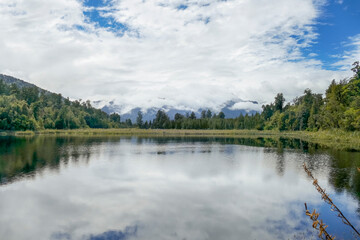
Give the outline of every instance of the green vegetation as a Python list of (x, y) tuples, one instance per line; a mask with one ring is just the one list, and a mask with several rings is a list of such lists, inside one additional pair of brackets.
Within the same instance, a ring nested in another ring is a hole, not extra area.
[(42, 90), (36, 87), (27, 87), (19, 88), (16, 84), (8, 85), (0, 79), (0, 130), (28, 130), (51, 129), (66, 129), (89, 128), (112, 128), (121, 127), (119, 114), (113, 114), (109, 115), (98, 109), (93, 108), (89, 102), (71, 101), (63, 97), (59, 94), (50, 93)]
[(254, 115), (244, 115), (231, 119), (226, 119), (224, 113), (213, 114), (210, 110), (202, 111), (200, 118), (197, 118), (194, 112), (184, 115), (177, 113), (172, 121), (162, 109), (158, 111), (153, 121), (144, 121), (140, 111), (134, 124), (129, 118), (120, 123), (120, 115), (114, 113), (109, 115), (102, 111), (92, 107), (89, 102), (71, 101), (58, 94), (46, 92), (35, 87), (19, 88), (14, 84), (10, 86), (0, 80), (0, 130), (28, 130), (61, 129), (96, 128), (123, 128), (138, 127), (142, 129), (203, 129), (226, 130), (264, 130), (287, 131), (309, 131), (316, 132), (320, 130), (360, 131), (360, 67), (359, 62), (354, 62), (352, 70), (355, 76), (338, 82), (332, 81), (327, 90), (324, 98), (319, 94), (312, 93), (311, 89), (306, 89), (303, 95), (294, 99), (292, 103), (285, 104), (285, 100), (282, 93), (277, 94), (273, 103), (262, 106), (263, 111)]
[(209, 110), (202, 111), (200, 119), (196, 118), (195, 113), (187, 114), (187, 116), (176, 114), (174, 120), (170, 120), (164, 111), (159, 110), (153, 122), (146, 122), (142, 125), (137, 125), (143, 128), (170, 129), (246, 129), (292, 131), (308, 131), (331, 130), (338, 129), (346, 131), (360, 131), (360, 67), (359, 62), (354, 62), (353, 67), (354, 76), (349, 79), (345, 79), (337, 83), (334, 79), (326, 91), (325, 99), (321, 94), (312, 93), (311, 89), (306, 89), (303, 95), (294, 99), (292, 103), (285, 104), (285, 100), (282, 93), (277, 94), (273, 103), (262, 106), (263, 110), (261, 114), (250, 115), (246, 114), (233, 119), (225, 119), (224, 113), (214, 114)]
[(360, 130), (360, 69), (359, 62), (355, 62), (353, 70), (355, 74), (353, 77), (348, 80), (343, 80), (337, 83), (333, 80), (326, 92), (324, 100), (320, 94), (313, 94), (310, 89), (306, 89), (303, 96), (295, 99), (293, 105), (286, 105), (283, 109), (279, 108), (276, 104), (264, 106), (264, 112), (266, 112), (266, 121), (263, 129), (294, 130), (306, 130), (315, 131), (321, 129), (341, 129), (349, 131)]

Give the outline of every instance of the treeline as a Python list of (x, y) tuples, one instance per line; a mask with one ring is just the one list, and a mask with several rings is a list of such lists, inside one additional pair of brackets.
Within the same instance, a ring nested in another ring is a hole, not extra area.
[(263, 110), (261, 114), (250, 115), (246, 114), (233, 119), (225, 119), (225, 115), (221, 112), (217, 115), (208, 110), (201, 113), (201, 117), (197, 119), (194, 112), (185, 116), (177, 113), (174, 120), (170, 120), (164, 111), (158, 110), (156, 117), (153, 121), (143, 123), (140, 111), (137, 120), (137, 126), (144, 128), (183, 129), (246, 129), (269, 130), (283, 130), (296, 131), (301, 130), (316, 131), (320, 129), (342, 129), (348, 131), (360, 130), (360, 67), (359, 62), (355, 62), (352, 69), (354, 76), (336, 83), (334, 79), (327, 90), (324, 99), (322, 94), (312, 93), (311, 89), (306, 89), (303, 95), (294, 99), (291, 103), (285, 104), (286, 101), (282, 93), (277, 94), (273, 103), (261, 106)]
[(116, 113), (109, 115), (98, 109), (93, 108), (89, 102), (71, 101), (67, 98), (63, 98), (60, 94), (51, 93), (40, 89), (36, 87), (26, 87), (20, 88), (15, 84), (9, 85), (0, 80), (0, 130), (28, 130), (51, 129), (64, 129), (89, 128), (115, 128), (120, 127), (125, 124), (120, 122), (120, 116)]
[(262, 106), (263, 112), (252, 115), (244, 115), (231, 119), (226, 119), (223, 112), (215, 114), (208, 110), (202, 112), (199, 119), (194, 112), (184, 115), (177, 113), (172, 121), (164, 111), (159, 110), (152, 121), (144, 121), (140, 111), (134, 124), (129, 118), (122, 122), (119, 114), (108, 114), (91, 106), (90, 102), (72, 101), (57, 94), (47, 92), (36, 87), (20, 88), (16, 84), (9, 85), (0, 80), (0, 130), (23, 130), (56, 129), (97, 128), (109, 128), (132, 127), (159, 129), (246, 129), (269, 130), (283, 130), (296, 131), (301, 130), (316, 131), (320, 129), (342, 129), (348, 131), (360, 130), (360, 67), (359, 62), (354, 62), (352, 70), (355, 76), (338, 82), (332, 81), (326, 92), (325, 97), (320, 94), (312, 93), (311, 89), (306, 89), (303, 95), (294, 99), (291, 103), (286, 103), (282, 93), (277, 94), (273, 103)]
[(168, 116), (163, 110), (159, 110), (156, 115), (155, 120), (142, 122), (142, 115), (139, 111), (137, 119), (136, 126), (147, 129), (149, 128), (158, 129), (261, 129), (263, 121), (261, 114), (257, 113), (254, 115), (240, 115), (239, 117), (232, 119), (225, 119), (225, 115), (222, 111), (218, 114), (213, 114), (210, 110), (202, 111), (200, 118), (197, 118), (194, 112), (190, 114), (183, 115), (178, 113), (174, 115), (174, 120), (170, 120)]
[(310, 89), (306, 89), (303, 95), (294, 99), (293, 103), (283, 107), (284, 100), (281, 93), (277, 95), (273, 104), (263, 106), (263, 114), (265, 121), (264, 129), (294, 130), (306, 130), (315, 131), (321, 129), (341, 129), (349, 131), (360, 130), (360, 67), (359, 62), (354, 62), (352, 70), (354, 74), (352, 78), (343, 80), (337, 83), (333, 80), (326, 91), (324, 99), (321, 94), (313, 94)]

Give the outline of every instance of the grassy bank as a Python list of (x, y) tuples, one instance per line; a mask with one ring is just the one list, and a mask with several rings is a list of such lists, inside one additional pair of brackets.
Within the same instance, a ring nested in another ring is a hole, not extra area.
[(15, 132), (1, 132), (0, 135), (29, 136), (41, 135), (64, 136), (128, 136), (151, 137), (216, 137), (239, 138), (289, 138), (300, 139), (308, 142), (320, 144), (321, 146), (330, 148), (354, 150), (360, 151), (360, 132), (347, 132), (338, 130), (328, 131), (309, 132), (303, 131), (289, 131), (285, 132), (275, 131), (240, 130), (186, 130), (164, 129), (147, 129), (125, 128), (123, 129), (87, 129), (65, 130), (51, 130)]

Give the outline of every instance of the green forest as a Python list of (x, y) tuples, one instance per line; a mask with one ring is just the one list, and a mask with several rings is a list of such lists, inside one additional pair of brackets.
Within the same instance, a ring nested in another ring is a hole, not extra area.
[(30, 130), (53, 129), (100, 128), (118, 128), (133, 127), (159, 129), (247, 129), (293, 131), (312, 131), (334, 129), (340, 129), (348, 131), (360, 130), (360, 67), (359, 62), (354, 62), (352, 70), (355, 74), (350, 78), (337, 82), (333, 80), (326, 90), (325, 95), (314, 93), (309, 89), (305, 90), (303, 95), (296, 98), (290, 103), (285, 104), (286, 100), (281, 92), (276, 95), (273, 103), (262, 106), (262, 112), (251, 115), (246, 114), (232, 119), (226, 119), (224, 113), (213, 113), (209, 110), (201, 112), (201, 117), (197, 118), (194, 112), (184, 115), (177, 113), (172, 121), (162, 109), (158, 111), (153, 121), (143, 121), (140, 111), (135, 124), (128, 119), (122, 122), (119, 114), (108, 114), (91, 106), (90, 102), (72, 101), (57, 94), (47, 92), (35, 87), (27, 87), (19, 88), (16, 84), (9, 85), (0, 80), (0, 130)]
[(65, 129), (88, 128), (117, 128), (121, 126), (120, 121), (120, 116), (115, 113), (110, 115), (98, 109), (93, 108), (88, 100), (87, 102), (74, 101), (64, 98), (59, 94), (50, 93), (42, 90), (36, 87), (26, 87), (20, 88), (15, 84), (7, 85), (0, 79), (0, 130), (30, 130), (53, 129)]

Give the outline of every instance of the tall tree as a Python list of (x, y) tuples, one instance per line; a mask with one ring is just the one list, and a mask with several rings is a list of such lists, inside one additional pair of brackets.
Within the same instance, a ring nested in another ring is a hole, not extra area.
[(113, 114), (109, 114), (111, 115), (109, 116), (111, 121), (113, 121), (115, 123), (120, 123), (121, 119), (120, 115), (117, 113), (111, 113)]
[(161, 128), (159, 129), (167, 128), (170, 124), (170, 120), (166, 113), (162, 110), (158, 110), (158, 111), (154, 120), (153, 121), (153, 127), (156, 128)]
[(284, 98), (282, 93), (278, 93), (275, 98), (274, 107), (275, 107), (275, 111), (279, 111), (282, 112), (285, 101), (285, 98)]
[(196, 119), (196, 116), (194, 112), (191, 112), (190, 117), (188, 118), (192, 119)]
[(143, 127), (143, 116), (140, 110), (138, 113), (138, 115), (136, 121), (138, 127), (141, 128)]
[(201, 115), (201, 119), (205, 119), (206, 117), (206, 111), (204, 110), (202, 110)]
[(225, 114), (221, 111), (220, 113), (219, 111), (218, 117), (221, 119), (225, 119)]
[(206, 113), (206, 118), (210, 119), (211, 117), (212, 119), (212, 113), (210, 109), (208, 109)]
[(355, 73), (354, 78), (360, 79), (360, 66), (359, 61), (357, 61), (352, 64), (353, 68), (351, 70)]

